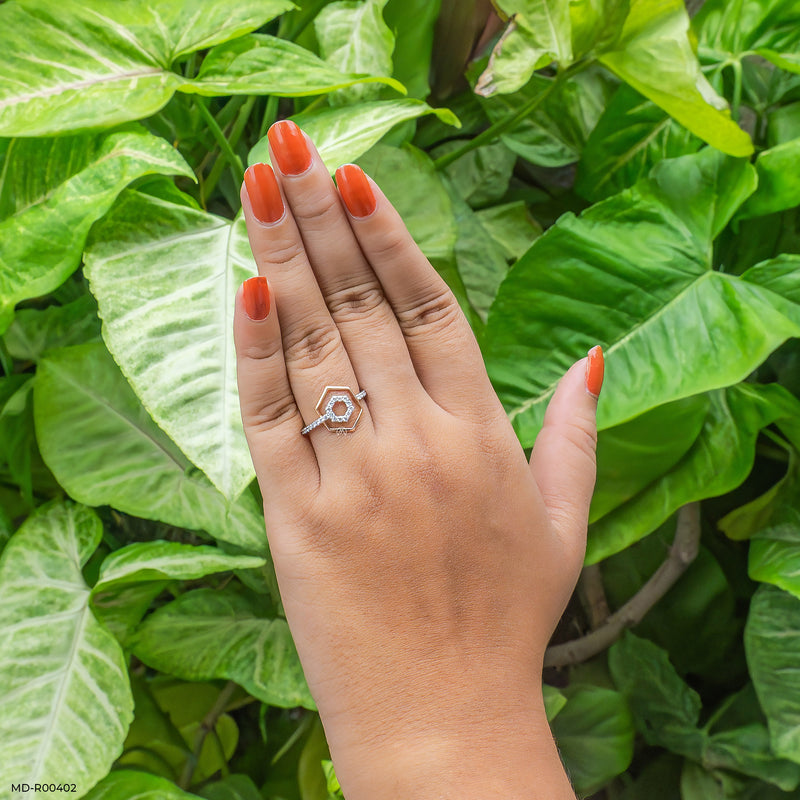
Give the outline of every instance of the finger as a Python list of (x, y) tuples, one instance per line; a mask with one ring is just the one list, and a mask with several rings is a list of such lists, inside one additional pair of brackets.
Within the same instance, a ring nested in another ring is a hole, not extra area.
[(552, 521), (562, 540), (580, 554), (581, 562), (585, 551), (589, 509), (596, 477), (596, 442), (597, 436), (596, 417), (597, 399), (602, 385), (604, 364), (602, 349), (598, 346), (590, 351), (589, 356), (575, 363), (559, 383), (546, 411), (543, 427), (537, 437), (531, 457), (530, 466)]
[(474, 335), (452, 292), (415, 243), (398, 213), (373, 181), (356, 165), (346, 165), (336, 171), (336, 182), (347, 210), (350, 224), (360, 247), (380, 281), (402, 331), (416, 372), (424, 388), (438, 405), (456, 415), (474, 417), (496, 412), (499, 402), (488, 378), (481, 353)]
[[(305, 424), (311, 424), (325, 412), (316, 410), (327, 386), (349, 387), (358, 420), (354, 430), (345, 437), (333, 435), (323, 424), (309, 432), (321, 473), (329, 467), (339, 472), (343, 457), (350, 461), (363, 459), (372, 436), (372, 424), (369, 412), (369, 397), (358, 401), (354, 395), (369, 387), (359, 385), (337, 327), (329, 313), (308, 260), (303, 242), (290, 210), (285, 205), (271, 167), (260, 163), (246, 172), (241, 196), (251, 248), (260, 274), (267, 276), (277, 298), (283, 299), (276, 310), (283, 344), (283, 357), (290, 387)], [(264, 212), (265, 223), (256, 216), (255, 211)], [(300, 425), (296, 435), (302, 436)]]
[(255, 277), (246, 281), (237, 293), (235, 303), (234, 334), (237, 362), (237, 375), (241, 413), (246, 437), (266, 506), (287, 502), (296, 507), (305, 507), (306, 494), (314, 491), (319, 482), (319, 471), (313, 448), (307, 437), (299, 435), (302, 422), (287, 376), (275, 303), (266, 277)]
[(271, 157), (282, 191), (300, 232), (308, 258), (330, 314), (339, 330), (359, 384), (370, 389), (370, 411), (376, 428), (395, 411), (398, 391), (406, 397), (411, 390), (422, 393), (404, 338), (392, 309), (385, 296), (380, 282), (362, 253), (351, 230), (338, 192), (325, 166), (310, 139), (291, 120), (283, 120), (272, 126), (268, 133)]

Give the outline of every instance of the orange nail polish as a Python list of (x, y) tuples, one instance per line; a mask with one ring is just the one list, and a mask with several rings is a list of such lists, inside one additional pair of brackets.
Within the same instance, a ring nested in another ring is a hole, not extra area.
[(272, 223), (278, 221), (284, 215), (284, 205), (274, 173), (270, 166), (262, 163), (258, 163), (248, 168), (245, 172), (244, 179), (253, 212), (257, 219), (264, 223)]
[(285, 175), (298, 175), (306, 171), (311, 165), (311, 155), (304, 136), (299, 127), (293, 122), (289, 120), (282, 120), (272, 125), (268, 132), (268, 138), (274, 157), (281, 172)]
[(604, 374), (604, 356), (601, 346), (597, 345), (588, 352), (588, 359), (585, 378), (586, 390), (596, 398), (598, 398), (603, 384)]
[(267, 278), (262, 276), (257, 276), (246, 280), (243, 284), (243, 297), (245, 310), (249, 318), (255, 321), (259, 321), (264, 319), (268, 316), (270, 309), (270, 296), (268, 287)]
[(341, 166), (336, 172), (336, 182), (343, 200), (350, 214), (355, 217), (366, 217), (375, 211), (377, 203), (369, 181), (361, 168), (352, 164)]

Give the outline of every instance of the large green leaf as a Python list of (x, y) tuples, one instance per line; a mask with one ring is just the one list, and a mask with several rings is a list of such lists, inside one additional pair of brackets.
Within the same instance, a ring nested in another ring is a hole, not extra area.
[(179, 527), (205, 530), (217, 539), (233, 543), (253, 553), (265, 553), (267, 547), (262, 518), (257, 501), (247, 491), (234, 503), (227, 501), (189, 462), (176, 446), (152, 420), (139, 402), (102, 344), (94, 343), (53, 351), (39, 362), (34, 393), (34, 409), (37, 436), (44, 460), (70, 495), (89, 505), (109, 505), (136, 516), (159, 520)]
[[(712, 241), (756, 185), (753, 166), (707, 148), (698, 154), (661, 162), (646, 181), (586, 210), (579, 218), (567, 213), (536, 242), (508, 273), (491, 308), (482, 346), (490, 375), (524, 447), (532, 445), (555, 386), (568, 367), (597, 342), (604, 346), (607, 364), (606, 383), (597, 418), (601, 429), (626, 421), (658, 405), (742, 380), (787, 338), (800, 334), (800, 317), (775, 292), (758, 283), (758, 273), (741, 278), (712, 270)], [(692, 357), (688, 359), (678, 341), (693, 342)]]
[(169, 69), (173, 62), (182, 56), (246, 34), (295, 5), (289, 0), (239, 0), (234, 4), (196, 0), (126, 0), (125, 4), (114, 0), (13, 0), (0, 5), (0, 48), (5, 54), (0, 84), (0, 136), (36, 136), (111, 125), (148, 116), (158, 111), (187, 79)]
[[(144, 132), (128, 131), (102, 136), (78, 136), (49, 139), (22, 139), (0, 140), (0, 300), (0, 334), (8, 327), (15, 304), (21, 300), (45, 294), (57, 288), (78, 266), (89, 229), (95, 221), (105, 214), (126, 185), (147, 174), (195, 176), (179, 153), (164, 140)], [(4, 11), (11, 3), (0, 7), (0, 20)]]
[(257, 272), (241, 215), (235, 222), (135, 192), (126, 192), (108, 216), (94, 229), (85, 257), (85, 269), (103, 321), (103, 337), (120, 367), (151, 416), (230, 501), (238, 497), (255, 475), (242, 428), (237, 391), (233, 337), (234, 296), (241, 282)]
[(261, 34), (250, 34), (214, 48), (204, 60), (196, 79), (183, 83), (180, 87), (181, 91), (209, 95), (240, 94), (272, 94), (282, 96), (300, 96), (320, 94), (348, 87), (361, 82), (387, 84), (404, 94), (405, 88), (391, 77), (344, 73), (299, 45), (284, 39)]
[(496, 0), (496, 5), (510, 18), (508, 26), (494, 48), (487, 67), (481, 76), (475, 88), (477, 93), (487, 97), (497, 93), (508, 93), (516, 91), (526, 84), (536, 70), (554, 61), (563, 66), (568, 66), (572, 60), (570, 13), (570, 0)]
[(800, 763), (800, 599), (771, 585), (762, 584), (752, 598), (744, 639), (748, 665), (760, 703), (767, 717), (772, 746), (778, 755)]
[(778, 145), (759, 154), (756, 164), (759, 179), (757, 191), (750, 197), (740, 210), (739, 217), (762, 216), (784, 210), (800, 204), (800, 175), (798, 175), (797, 165), (800, 161), (800, 137)]
[[(352, 0), (340, 0), (326, 5), (313, 21), (322, 57), (331, 65), (342, 72), (386, 76), (393, 74), (392, 55), (394, 47), (394, 36), (384, 21), (382, 14), (387, 0), (364, 0), (360, 2)], [(380, 86), (362, 84), (351, 89), (338, 92), (331, 96), (331, 104), (344, 105), (360, 100), (377, 98), (380, 91)]]
[(257, 603), (231, 588), (217, 590), (201, 589), (186, 593), (146, 618), (136, 634), (133, 649), (138, 658), (155, 669), (189, 680), (208, 680), (222, 678), (233, 680), (263, 702), (282, 707), (302, 706), (311, 709), (315, 709), (286, 621), (263, 617)]
[(435, 25), (439, 15), (442, 0), (388, 0), (383, 13), (387, 25), (395, 37), (395, 44), (393, 56), (394, 66), (394, 76), (407, 88), (409, 96), (423, 100), (430, 94), (429, 76)]
[(756, 439), (761, 428), (775, 421), (797, 414), (797, 401), (782, 387), (776, 384), (764, 386), (743, 383), (728, 389), (709, 393), (709, 406), (706, 418), (694, 444), (670, 471), (644, 488), (629, 500), (590, 525), (585, 563), (595, 563), (612, 554), (619, 552), (654, 530), (685, 503), (723, 494), (734, 489), (747, 477), (753, 465)]
[(104, 558), (98, 579), (91, 592), (91, 602), (96, 614), (124, 645), (134, 626), (141, 620), (151, 600), (161, 592), (169, 580), (194, 580), (214, 573), (237, 569), (251, 569), (261, 567), (266, 563), (265, 559), (253, 556), (228, 554), (215, 547), (189, 545), (176, 542), (154, 541), (129, 544)]
[(90, 793), (85, 796), (85, 800), (149, 800), (202, 800), (197, 795), (189, 793), (181, 789), (172, 782), (160, 777), (139, 771), (131, 770), (114, 770), (95, 787)]
[(748, 156), (754, 151), (751, 139), (730, 117), (725, 100), (717, 95), (702, 73), (688, 36), (689, 20), (683, 0), (631, 0), (630, 10), (618, 39), (605, 51), (599, 55), (599, 60), (633, 88), (662, 108), (672, 117), (698, 137), (725, 153), (736, 156)]
[(620, 693), (612, 689), (585, 684), (575, 684), (566, 689), (567, 703), (552, 722), (552, 731), (572, 782), (578, 793), (585, 796), (604, 786), (610, 779), (626, 770), (632, 760), (635, 732), (632, 715), (625, 700)]
[[(0, 747), (4, 755), (0, 761), (0, 785), (7, 788), (23, 780), (31, 784), (43, 782), (75, 783), (81, 797), (105, 774), (121, 751), (133, 709), (125, 659), (117, 642), (94, 617), (89, 607), (89, 590), (80, 571), (99, 543), (102, 535), (102, 523), (89, 508), (56, 501), (37, 510), (11, 538), (0, 560), (0, 612), (3, 646), (0, 650)], [(49, 796), (40, 791), (31, 795), (38, 798)]]
[[(344, 163), (353, 162), (366, 152), (399, 123), (432, 113), (447, 124), (460, 126), (458, 119), (448, 109), (440, 108), (435, 109), (421, 101), (409, 99), (367, 102), (344, 108), (324, 109), (291, 117), (311, 138), (318, 150), (322, 159), (331, 173)], [(247, 162), (252, 165), (259, 162), (270, 163), (267, 137), (263, 137), (250, 151)]]
[(702, 143), (687, 130), (674, 121), (660, 108), (627, 85), (623, 85), (616, 92), (589, 136), (579, 162), (576, 189), (583, 197), (593, 201), (600, 200), (631, 186), (647, 175), (652, 167), (661, 160), (695, 152)]

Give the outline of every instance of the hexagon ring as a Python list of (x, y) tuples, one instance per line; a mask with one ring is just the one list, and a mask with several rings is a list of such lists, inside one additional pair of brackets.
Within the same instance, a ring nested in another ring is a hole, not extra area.
[(365, 397), (367, 393), (365, 389), (356, 395), (349, 387), (333, 386), (326, 386), (316, 406), (316, 411), (321, 416), (301, 430), (301, 434), (306, 434), (323, 424), (329, 431), (344, 432), (349, 432), (354, 430), (363, 410), (359, 400)]

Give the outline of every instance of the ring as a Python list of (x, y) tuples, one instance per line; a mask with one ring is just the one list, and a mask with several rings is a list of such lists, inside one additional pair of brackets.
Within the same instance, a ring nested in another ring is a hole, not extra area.
[[(323, 423), (329, 431), (346, 432), (354, 430), (363, 410), (359, 400), (368, 393), (364, 390), (355, 395), (349, 387), (333, 386), (326, 386), (316, 406), (316, 411), (321, 416), (301, 430), (301, 434), (307, 434)], [(336, 414), (333, 408), (338, 405), (344, 405), (344, 412)]]

